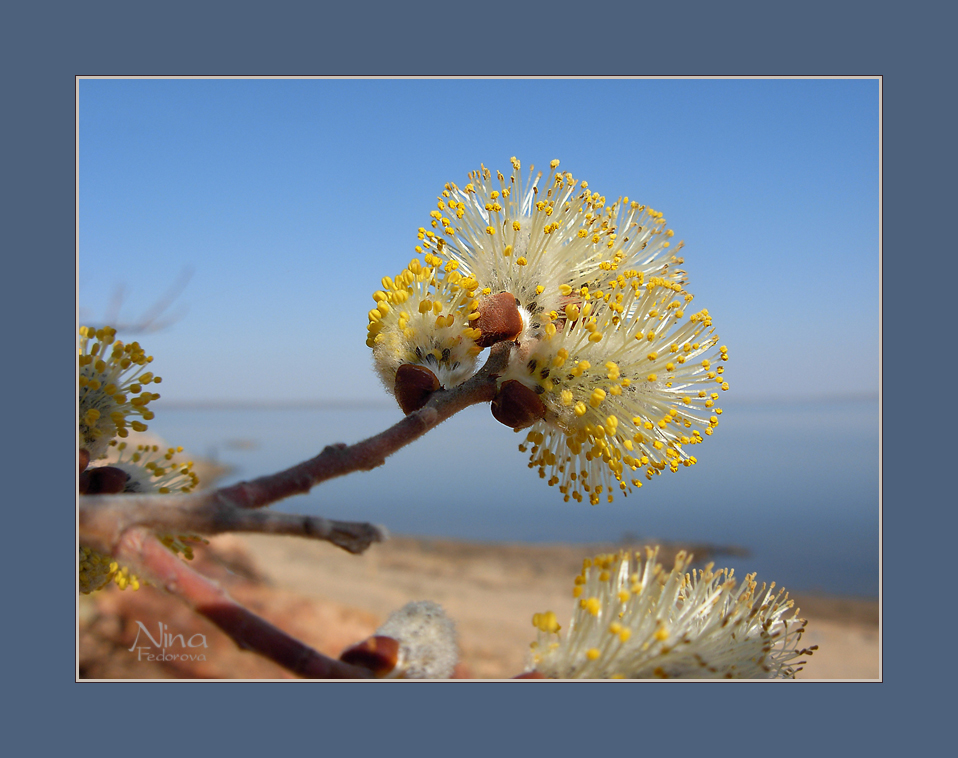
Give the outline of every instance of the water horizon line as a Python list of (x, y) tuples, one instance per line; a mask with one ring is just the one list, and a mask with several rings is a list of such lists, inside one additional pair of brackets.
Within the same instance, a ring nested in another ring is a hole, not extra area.
[[(244, 399), (167, 399), (162, 401), (162, 409), (175, 410), (292, 410), (308, 409), (325, 410), (388, 410), (399, 409), (390, 398), (376, 399), (328, 398), (324, 399), (301, 399), (279, 400)], [(723, 404), (736, 406), (755, 405), (793, 405), (815, 403), (872, 402), (881, 400), (880, 392), (862, 391), (860, 392), (829, 393), (802, 395), (751, 395), (723, 398)]]

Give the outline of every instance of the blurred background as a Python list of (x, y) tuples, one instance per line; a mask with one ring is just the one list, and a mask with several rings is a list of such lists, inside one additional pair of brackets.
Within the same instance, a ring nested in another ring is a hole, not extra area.
[(680, 240), (697, 307), (707, 307), (730, 354), (721, 425), (697, 453), (698, 465), (659, 477), (629, 497), (595, 507), (568, 503), (528, 470), (516, 436), (479, 407), (460, 414), (371, 473), (336, 480), (277, 508), (382, 523), (394, 532), (499, 541), (608, 542), (654, 539), (708, 542), (748, 551), (720, 562), (796, 589), (877, 597), (879, 585), (879, 114), (879, 86), (876, 80), (81, 80), (79, 87), (79, 322), (121, 325), (120, 338), (141, 341), (163, 379), (150, 432), (232, 468), (226, 482), (266, 473), (315, 455), (327, 443), (358, 441), (402, 416), (374, 375), (365, 341), (371, 293), (415, 256), (416, 235), (448, 180), (463, 185), (480, 163), (508, 174), (510, 156), (546, 169), (551, 158), (611, 200), (624, 195), (660, 210)]

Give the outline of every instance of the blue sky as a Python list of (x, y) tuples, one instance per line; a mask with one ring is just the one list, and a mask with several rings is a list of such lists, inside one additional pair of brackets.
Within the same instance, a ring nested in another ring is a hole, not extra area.
[(170, 310), (180, 318), (161, 332), (135, 336), (154, 357), (165, 400), (383, 401), (365, 345), (367, 314), (381, 277), (398, 273), (414, 254), (417, 228), (425, 223), (444, 182), (460, 183), (481, 163), (507, 172), (510, 155), (544, 168), (552, 158), (611, 200), (623, 194), (662, 211), (684, 247), (689, 289), (710, 312), (723, 343), (729, 346), (730, 399), (788, 399), (877, 392), (879, 380), (879, 84), (874, 80), (81, 80), (79, 87), (79, 302), (81, 323), (103, 321), (118, 286), (125, 290), (121, 318), (133, 321), (190, 268), (193, 277)]

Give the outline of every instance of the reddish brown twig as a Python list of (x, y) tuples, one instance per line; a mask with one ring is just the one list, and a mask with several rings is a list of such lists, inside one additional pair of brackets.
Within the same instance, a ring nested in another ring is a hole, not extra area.
[(242, 649), (257, 653), (301, 677), (319, 679), (366, 679), (374, 677), (370, 670), (326, 657), (239, 605), (215, 582), (197, 573), (171, 552), (146, 528), (136, 527), (124, 532), (116, 546), (115, 557), (152, 583), (178, 597), (225, 632)]
[(496, 395), (496, 379), (506, 366), (513, 343), (505, 342), (494, 346), (484, 367), (467, 381), (451, 389), (435, 391), (423, 408), (410, 414), (390, 428), (372, 437), (350, 446), (340, 444), (327, 446), (318, 456), (287, 470), (219, 490), (218, 495), (243, 508), (258, 508), (290, 496), (307, 492), (315, 485), (327, 480), (360, 470), (370, 470), (383, 464), (386, 458), (464, 408), (482, 402), (490, 402)]
[(315, 458), (276, 474), (213, 491), (174, 496), (152, 495), (83, 495), (78, 506), (78, 522), (81, 544), (110, 554), (133, 571), (180, 598), (230, 636), (240, 648), (256, 652), (300, 676), (311, 678), (371, 678), (372, 671), (325, 657), (237, 604), (218, 584), (196, 572), (163, 546), (154, 533), (215, 534), (225, 532), (255, 532), (304, 536), (327, 540), (356, 554), (364, 551), (371, 543), (385, 539), (384, 531), (370, 524), (341, 522), (318, 518), (252, 510), (307, 491), (320, 482), (355, 471), (371, 469), (383, 464), (387, 457), (465, 407), (495, 398), (497, 377), (505, 367), (513, 343), (500, 343), (493, 347), (486, 365), (472, 378), (456, 388), (435, 391), (424, 406), (389, 429), (357, 444), (328, 446)]
[(80, 544), (112, 554), (113, 548), (127, 529), (145, 527), (162, 534), (193, 534), (212, 535), (230, 532), (260, 533), (303, 537), (324, 540), (355, 554), (363, 553), (372, 543), (385, 541), (385, 529), (368, 523), (336, 521), (323, 518), (266, 511), (252, 511), (240, 509), (228, 502), (215, 498), (196, 501), (187, 496), (151, 495), (129, 496), (108, 495), (81, 497), (79, 510)]
[(513, 342), (501, 342), (491, 349), (489, 359), (480, 371), (464, 383), (451, 389), (436, 391), (422, 408), (381, 433), (353, 445), (330, 445), (314, 458), (283, 471), (213, 491), (179, 495), (175, 497), (126, 495), (86, 496), (80, 499), (78, 520), (81, 544), (112, 554), (125, 530), (141, 526), (164, 532), (213, 534), (230, 531), (249, 531), (290, 534), (328, 540), (352, 552), (363, 552), (371, 543), (383, 539), (383, 533), (374, 526), (279, 514), (251, 514), (248, 510), (266, 506), (293, 495), (305, 493), (321, 482), (356, 471), (369, 470), (382, 465), (387, 457), (459, 411), (471, 405), (492, 400), (496, 392), (496, 378), (506, 365)]

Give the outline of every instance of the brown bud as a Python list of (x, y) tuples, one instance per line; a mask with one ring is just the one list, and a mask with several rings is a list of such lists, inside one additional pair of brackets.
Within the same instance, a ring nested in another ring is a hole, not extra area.
[(382, 677), (390, 673), (395, 667), (398, 660), (399, 642), (391, 637), (376, 635), (346, 649), (340, 656), (340, 660), (346, 663), (368, 669), (377, 677)]
[[(121, 469), (109, 466), (91, 468), (81, 474), (81, 480), (86, 476), (85, 490), (81, 490), (82, 494), (114, 494), (123, 492), (129, 478), (127, 473)], [(85, 483), (81, 482), (81, 488)]]
[(501, 386), (497, 395), (491, 404), (492, 414), (499, 422), (514, 429), (521, 429), (529, 426), (545, 416), (546, 408), (543, 402), (535, 392), (517, 380), (506, 380)]
[(79, 472), (82, 473), (87, 467), (89, 463), (90, 459), (90, 455), (88, 451), (84, 449), (79, 449), (78, 454), (78, 462)]
[(513, 677), (515, 679), (546, 679), (547, 677), (541, 673), (537, 671), (533, 670)]
[(402, 364), (397, 371), (394, 388), (395, 395), (403, 412), (407, 415), (423, 407), (433, 392), (440, 388), (439, 380), (431, 370), (422, 366), (407, 364)]
[(479, 346), (484, 348), (505, 340), (514, 340), (522, 330), (522, 321), (515, 298), (511, 293), (503, 292), (496, 295), (488, 296), (480, 299), (478, 307), (480, 318), (473, 323), (473, 327), (480, 330), (481, 335), (477, 342)]

